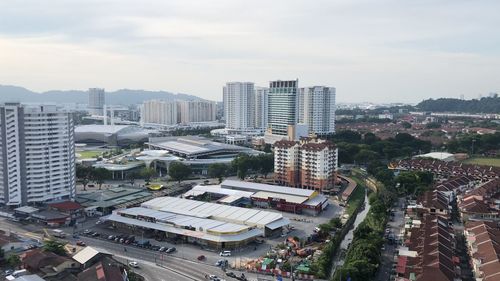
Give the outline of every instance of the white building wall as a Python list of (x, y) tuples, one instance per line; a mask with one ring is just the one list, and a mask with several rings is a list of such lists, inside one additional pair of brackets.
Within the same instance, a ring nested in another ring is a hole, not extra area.
[(266, 129), (268, 125), (268, 88), (260, 87), (256, 87), (255, 90), (255, 127), (261, 129)]
[(89, 112), (91, 115), (95, 115), (102, 116), (104, 112), (103, 110), (105, 102), (105, 90), (101, 88), (90, 88), (88, 91), (88, 106)]
[(312, 87), (301, 88), (299, 91), (299, 122), (308, 124), (309, 132), (321, 135), (330, 134), (335, 132), (335, 115), (336, 105), (335, 101), (336, 91), (333, 87), (316, 86)]
[(178, 123), (178, 110), (176, 102), (165, 101), (161, 100), (150, 100), (144, 102), (141, 107), (141, 123), (151, 123), (169, 125), (174, 125)]
[(255, 102), (254, 83), (250, 82), (227, 82), (223, 89), (224, 113), (226, 124), (226, 128), (242, 130), (255, 128)]
[(60, 111), (54, 106), (36, 106), (24, 107), (14, 104), (1, 106), (1, 140), (4, 145), (1, 156), (2, 177), (0, 181), (1, 203), (9, 205), (23, 205), (35, 202), (42, 202), (75, 198), (75, 159), (74, 136), (74, 125), (72, 115), (66, 112)]

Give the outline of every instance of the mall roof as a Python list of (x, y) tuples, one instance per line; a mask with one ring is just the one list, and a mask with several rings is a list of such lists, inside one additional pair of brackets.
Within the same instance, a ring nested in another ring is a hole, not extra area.
[(315, 194), (314, 190), (301, 189), (282, 186), (276, 185), (263, 184), (250, 182), (231, 180), (226, 180), (221, 183), (222, 188), (239, 190), (256, 192), (261, 191), (276, 193), (291, 195), (300, 196), (304, 196), (309, 198)]
[(131, 127), (130, 125), (101, 125), (95, 124), (97, 125), (80, 125), (75, 127), (75, 133), (91, 132), (92, 133), (103, 133), (114, 134), (120, 131), (121, 130)]
[(194, 136), (187, 136), (183, 137), (150, 138), (147, 144), (156, 148), (169, 151), (169, 152), (179, 154), (187, 157), (204, 156), (223, 152), (230, 153), (240, 153), (244, 152), (249, 153), (257, 153), (252, 149), (239, 146), (215, 142), (205, 138)]
[(289, 220), (283, 217), (282, 214), (273, 212), (251, 209), (237, 207), (199, 201), (172, 197), (157, 197), (140, 205), (143, 207), (177, 214), (181, 214), (201, 218), (209, 218), (222, 221), (243, 224), (251, 226), (255, 226), (262, 228), (273, 222), (278, 222), (282, 226), (289, 225)]

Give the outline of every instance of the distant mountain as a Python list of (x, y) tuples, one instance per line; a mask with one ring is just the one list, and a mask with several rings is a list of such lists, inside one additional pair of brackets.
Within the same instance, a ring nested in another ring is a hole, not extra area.
[(465, 100), (449, 98), (431, 99), (422, 101), (416, 106), (419, 110), (423, 111), (442, 112), (451, 112), (474, 113), (500, 113), (500, 97), (496, 96), (491, 97), (486, 97), (479, 99)]
[[(46, 102), (71, 103), (77, 103), (86, 104), (88, 101), (88, 96), (87, 91), (73, 90), (61, 91), (63, 90), (55, 90), (39, 93), (31, 91), (22, 87), (5, 85), (0, 85), (0, 102), (27, 102), (31, 103)], [(164, 91), (152, 91), (140, 90), (123, 89), (112, 92), (106, 92), (106, 104), (120, 104), (125, 105), (142, 103), (143, 101), (152, 99), (175, 100), (204, 100), (201, 98), (193, 95), (185, 94), (175, 94)]]

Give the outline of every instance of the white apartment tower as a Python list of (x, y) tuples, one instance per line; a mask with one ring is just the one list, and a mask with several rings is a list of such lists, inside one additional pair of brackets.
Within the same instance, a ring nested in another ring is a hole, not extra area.
[(298, 117), (299, 123), (303, 123), (307, 124), (309, 133), (313, 133), (319, 135), (325, 135), (335, 133), (335, 114), (336, 106), (335, 99), (336, 91), (334, 87), (314, 86), (310, 87), (300, 88), (298, 96)]
[(54, 106), (47, 105), (39, 106), (23, 106), (18, 103), (6, 103), (0, 106), (0, 204), (14, 206), (53, 201), (64, 199), (73, 199), (75, 195), (75, 159), (74, 126), (72, 114), (59, 110)]
[(207, 122), (216, 120), (216, 115), (217, 107), (215, 102), (200, 100), (194, 100), (190, 101), (177, 101), (178, 122), (184, 124), (188, 124), (194, 122)]
[(105, 92), (103, 88), (89, 88), (88, 93), (88, 105), (89, 113), (92, 115), (104, 116), (103, 112), (105, 101)]
[(178, 111), (177, 102), (173, 101), (154, 100), (144, 101), (141, 107), (141, 123), (149, 123), (169, 125), (174, 125), (178, 123)]
[(256, 87), (255, 90), (255, 127), (259, 129), (266, 129), (268, 124), (268, 93), (269, 89), (268, 88), (260, 87)]
[(255, 102), (254, 83), (250, 82), (227, 82), (223, 89), (224, 113), (226, 124), (226, 128), (241, 130), (255, 128)]

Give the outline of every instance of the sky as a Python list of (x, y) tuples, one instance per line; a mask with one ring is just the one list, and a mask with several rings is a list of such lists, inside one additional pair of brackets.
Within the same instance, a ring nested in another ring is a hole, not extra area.
[(222, 86), (229, 81), (252, 81), (258, 86), (267, 86), (270, 80), (298, 79), (301, 87), (320, 85), (337, 87), (337, 102), (398, 102), (415, 103), (427, 98), (454, 97), (476, 98), (491, 92), (500, 92), (500, 1), (440, 0), (344, 0), (271, 0), (167, 0), (152, 1), (110, 0), (0, 0), (0, 84), (22, 86), (34, 91), (82, 89), (98, 87), (114, 90), (123, 88), (167, 91), (193, 94), (210, 100), (222, 100)]

